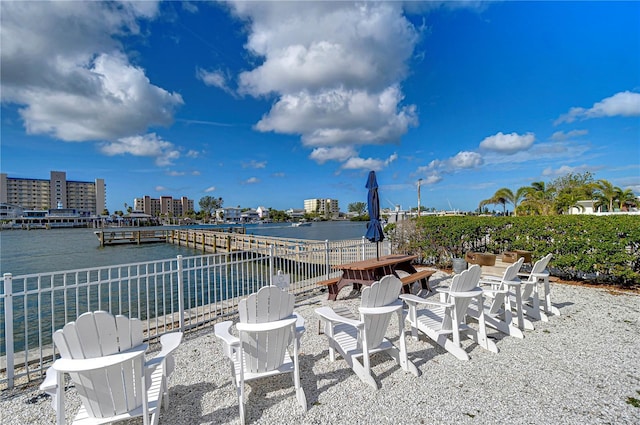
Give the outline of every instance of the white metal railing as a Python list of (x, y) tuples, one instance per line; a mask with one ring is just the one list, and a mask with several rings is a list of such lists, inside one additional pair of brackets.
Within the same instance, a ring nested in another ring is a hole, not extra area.
[[(271, 283), (274, 275), (279, 272), (290, 276), (291, 293), (300, 294), (317, 288), (316, 282), (335, 276), (334, 265), (370, 258), (376, 256), (376, 245), (363, 239), (353, 240), (297, 243), (295, 247), (270, 246), (249, 251), (174, 258), (147, 262), (16, 276), (6, 272), (2, 278), (3, 284), (0, 288), (0, 325), (0, 387), (12, 388), (16, 378), (41, 377), (56, 355), (52, 340), (53, 332), (87, 311), (103, 310), (143, 320), (147, 340), (153, 340), (176, 329), (187, 331), (236, 312), (238, 300)], [(388, 244), (382, 244), (381, 255), (390, 253)]]

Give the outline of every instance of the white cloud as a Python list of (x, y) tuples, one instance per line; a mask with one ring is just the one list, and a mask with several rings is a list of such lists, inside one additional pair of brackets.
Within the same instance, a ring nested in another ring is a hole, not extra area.
[(174, 171), (168, 171), (166, 174), (169, 176), (178, 177), (176, 176), (181, 176), (185, 175), (185, 172), (181, 172), (173, 170)]
[(379, 171), (384, 168), (384, 161), (379, 159), (369, 158), (365, 158), (353, 157), (344, 162), (341, 168), (344, 169), (359, 169)]
[(262, 169), (266, 168), (267, 162), (268, 161), (262, 161), (250, 160), (252, 161), (242, 163), (242, 168), (247, 168)]
[(197, 158), (200, 156), (200, 152), (199, 152), (195, 150), (191, 150), (190, 148), (186, 154), (187, 157), (192, 158)]
[(562, 131), (557, 131), (552, 134), (551, 139), (557, 141), (562, 141), (573, 138), (583, 136), (588, 134), (588, 130), (571, 130), (573, 131), (566, 132), (566, 133)]
[(367, 158), (367, 159), (356, 157), (349, 158), (341, 167), (343, 169), (358, 169), (379, 171), (386, 167), (397, 159), (398, 155), (395, 153), (385, 160), (378, 159), (372, 158)]
[(533, 133), (527, 133), (523, 135), (520, 135), (516, 133), (504, 134), (500, 132), (492, 136), (486, 137), (480, 144), (480, 148), (485, 150), (494, 151), (505, 154), (512, 154), (529, 149), (535, 141), (535, 137)]
[(255, 184), (260, 182), (260, 180), (256, 177), (250, 177), (244, 182), (247, 184)]
[(190, 13), (197, 13), (199, 10), (197, 6), (194, 2), (188, 1), (182, 1), (181, 3), (182, 9)]
[(422, 181), (426, 184), (431, 184), (436, 183), (442, 180), (442, 174), (448, 174), (456, 172), (463, 169), (471, 169), (480, 167), (484, 162), (483, 157), (479, 153), (468, 151), (462, 151), (454, 156), (443, 160), (432, 160), (428, 165), (419, 167), (416, 172), (419, 175), (427, 175)]
[(155, 190), (157, 192), (167, 192), (169, 189), (163, 186), (159, 186), (161, 185), (157, 186), (156, 185)]
[(261, 131), (272, 131), (289, 134), (301, 134), (303, 145), (314, 147), (372, 144), (396, 143), (409, 127), (418, 124), (414, 105), (397, 109), (403, 95), (397, 86), (391, 86), (378, 93), (373, 93), (363, 90), (347, 90), (343, 88), (328, 90), (315, 94), (305, 92), (284, 95), (274, 104), (269, 113), (256, 124), (256, 128)]
[(228, 93), (233, 94), (233, 91), (230, 87), (228, 81), (228, 74), (221, 70), (208, 71), (201, 68), (197, 68), (196, 73), (196, 77), (204, 82), (206, 86), (211, 86), (219, 88)]
[(171, 93), (151, 83), (142, 68), (131, 64), (116, 37), (140, 34), (139, 21), (154, 18), (158, 11), (157, 2), (114, 2), (2, 2), (2, 25), (0, 29), (2, 73), (2, 102), (17, 104), (27, 132), (31, 134), (46, 134), (64, 141), (110, 141), (146, 132), (150, 126), (169, 125), (172, 121), (175, 108), (184, 102), (178, 93)]
[(551, 167), (545, 168), (542, 173), (543, 176), (563, 176), (567, 175), (571, 173), (580, 173), (594, 169), (592, 168), (594, 167), (584, 164), (580, 166), (573, 166), (563, 165), (555, 169)]
[(570, 108), (569, 112), (560, 116), (554, 123), (557, 125), (565, 122), (570, 123), (578, 119), (585, 119), (605, 117), (622, 116), (628, 117), (635, 116), (640, 116), (640, 93), (625, 91), (617, 93), (594, 104), (591, 108), (587, 109), (580, 107), (574, 107)]
[(142, 136), (135, 136), (122, 138), (112, 142), (103, 143), (100, 147), (101, 152), (110, 156), (126, 154), (130, 154), (135, 156), (150, 157), (155, 159), (155, 163), (159, 166), (163, 166), (172, 165), (173, 161), (180, 157), (180, 153), (171, 142), (163, 140), (153, 132)]
[(216, 191), (216, 187), (215, 186), (211, 186), (207, 188), (203, 191), (206, 193), (208, 193)]
[(430, 185), (433, 184), (440, 182), (442, 180), (442, 176), (438, 173), (437, 172), (433, 172), (424, 178), (423, 179), (422, 184)]
[[(420, 33), (403, 15), (401, 2), (368, 3), (326, 2), (249, 2), (237, 1), (230, 4), (233, 14), (247, 22), (248, 36), (246, 48), (259, 59), (259, 65), (239, 75), (239, 92), (257, 97), (274, 95), (278, 98), (270, 109), (255, 126), (258, 131), (301, 135), (304, 146), (319, 148), (395, 143), (418, 121), (415, 106), (402, 104), (404, 96), (398, 84), (407, 76), (407, 62), (411, 57)], [(314, 151), (315, 159), (322, 161), (323, 151)]]
[(452, 167), (455, 169), (466, 169), (475, 168), (483, 164), (483, 160), (481, 155), (475, 152), (462, 151), (464, 152), (460, 152), (453, 157), (449, 159), (447, 165)]
[(312, 159), (318, 163), (321, 164), (331, 160), (336, 161), (343, 162), (358, 154), (352, 146), (343, 146), (341, 147), (337, 147), (327, 148), (323, 147), (319, 148), (315, 148), (309, 156), (310, 159)]

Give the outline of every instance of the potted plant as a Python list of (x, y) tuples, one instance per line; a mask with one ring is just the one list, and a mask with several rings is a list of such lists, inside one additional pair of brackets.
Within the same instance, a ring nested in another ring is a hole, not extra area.
[(456, 274), (460, 273), (467, 268), (467, 263), (464, 257), (464, 243), (462, 238), (452, 235), (448, 240), (448, 244), (445, 248), (446, 255), (451, 258), (452, 268), (454, 273)]

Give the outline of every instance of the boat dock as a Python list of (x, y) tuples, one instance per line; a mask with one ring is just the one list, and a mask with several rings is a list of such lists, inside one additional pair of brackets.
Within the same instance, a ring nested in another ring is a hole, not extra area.
[[(138, 244), (159, 242), (170, 243), (189, 248), (205, 253), (229, 253), (246, 251), (267, 252), (271, 251), (279, 257), (307, 263), (322, 264), (326, 262), (326, 251), (330, 252), (329, 256), (335, 256), (344, 249), (335, 251), (336, 246), (345, 244), (349, 245), (353, 244), (353, 240), (331, 242), (332, 250), (325, 246), (325, 241), (286, 238), (245, 234), (243, 228), (236, 227), (221, 230), (199, 229), (172, 229), (138, 230), (98, 231), (94, 232), (100, 241), (100, 246), (123, 244)], [(360, 246), (354, 249), (353, 255), (358, 255), (354, 252), (360, 250)], [(340, 258), (335, 260), (341, 262)]]
[[(263, 236), (242, 233), (235, 231), (231, 232), (227, 231), (192, 229), (176, 229), (169, 232), (167, 242), (181, 246), (188, 247), (205, 252), (213, 253), (261, 250), (265, 250), (272, 246), (277, 249), (284, 249), (289, 252), (294, 247), (298, 247), (312, 243), (318, 243), (321, 241), (316, 241), (297, 239)], [(239, 228), (233, 228), (234, 231)]]
[(108, 245), (125, 244), (138, 244), (148, 243), (167, 242), (169, 230), (119, 230), (115, 231), (109, 230), (94, 231), (94, 233), (98, 238), (101, 248)]

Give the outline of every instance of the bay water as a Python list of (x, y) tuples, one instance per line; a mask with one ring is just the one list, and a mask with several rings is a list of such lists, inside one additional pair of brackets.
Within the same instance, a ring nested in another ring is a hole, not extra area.
[[(96, 229), (70, 229), (6, 230), (0, 232), (0, 275), (11, 272), (14, 276), (26, 274), (41, 273), (124, 264), (174, 258), (178, 255), (188, 256), (201, 255), (202, 251), (166, 243), (116, 245), (100, 247), (98, 239), (94, 233)], [(338, 240), (360, 238), (366, 233), (366, 222), (334, 221), (332, 222), (313, 222), (311, 226), (294, 227), (287, 223), (259, 224), (244, 225), (246, 234), (300, 239), (319, 240)], [(195, 226), (199, 228), (214, 228), (217, 226)], [(131, 228), (122, 228), (122, 230), (131, 230)]]
[[(96, 229), (55, 228), (48, 230), (44, 229), (30, 230), (0, 230), (0, 274), (9, 273), (16, 276), (119, 265), (161, 260), (174, 259), (177, 255), (190, 256), (201, 256), (203, 251), (167, 243), (124, 244), (101, 247), (95, 233)], [(244, 226), (246, 234), (310, 240), (338, 240), (362, 238), (366, 231), (366, 222), (315, 222), (310, 226), (294, 227), (289, 224), (256, 224)], [(24, 335), (25, 320), (39, 321), (38, 309), (34, 307), (25, 306), (24, 310), (30, 317), (19, 319), (14, 323), (14, 349), (18, 351), (23, 350), (27, 342)], [(29, 345), (37, 344), (39, 338), (37, 326), (31, 326), (29, 332)], [(5, 355), (4, 326), (0, 326), (0, 357)], [(51, 327), (48, 314), (44, 314), (40, 324), (45, 330)], [(51, 344), (50, 334), (43, 335), (43, 344)], [(4, 305), (0, 302), (0, 317), (4, 316)], [(193, 228), (214, 228), (217, 226), (189, 226)], [(55, 303), (44, 302), (47, 309)], [(133, 230), (131, 227), (111, 230)], [(35, 303), (36, 299), (32, 297), (28, 303)], [(4, 290), (0, 286), (0, 294)], [(13, 306), (22, 311), (19, 306)]]

